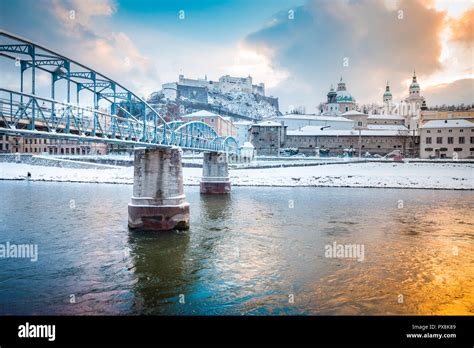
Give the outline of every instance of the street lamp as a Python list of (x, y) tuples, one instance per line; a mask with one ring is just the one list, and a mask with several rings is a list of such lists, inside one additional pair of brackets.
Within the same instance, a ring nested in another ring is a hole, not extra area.
[(359, 156), (358, 156), (360, 160), (361, 156), (361, 128), (359, 128)]
[[(327, 125), (320, 128), (321, 132), (322, 131), (327, 128), (328, 128), (332, 127)], [(319, 149), (319, 146), (317, 146), (315, 147)], [(314, 150), (317, 151), (319, 152), (319, 150)]]

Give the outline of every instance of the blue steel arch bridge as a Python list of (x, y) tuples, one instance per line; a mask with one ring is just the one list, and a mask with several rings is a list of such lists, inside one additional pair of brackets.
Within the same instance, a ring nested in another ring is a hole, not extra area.
[[(71, 140), (82, 142), (99, 142), (134, 147), (161, 148), (177, 146), (184, 150), (216, 152), (225, 152), (229, 154), (238, 154), (240, 148), (235, 138), (231, 136), (219, 136), (213, 128), (202, 122), (166, 121), (151, 105), (124, 86), (93, 69), (33, 42), (4, 31), (0, 30), (0, 115), (0, 134)], [(37, 92), (37, 73), (50, 75), (50, 92), (48, 96), (40, 96)], [(19, 79), (19, 88), (7, 88), (6, 83), (8, 77), (17, 75)], [(65, 97), (62, 101), (57, 96), (59, 91)], [(84, 93), (88, 94), (87, 101), (81, 100)], [(108, 105), (108, 107), (99, 107), (99, 103)], [(25, 91), (27, 84), (29, 90)]]

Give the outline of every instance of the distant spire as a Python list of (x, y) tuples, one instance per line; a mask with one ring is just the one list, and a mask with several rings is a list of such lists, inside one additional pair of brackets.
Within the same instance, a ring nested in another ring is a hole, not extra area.
[(413, 82), (416, 82), (416, 78), (417, 80), (416, 76), (416, 72), (414, 69), (413, 78)]
[(389, 92), (390, 91), (389, 82), (387, 81), (386, 87), (386, 91)]
[(340, 82), (342, 82), (343, 78), (342, 80), (342, 76), (341, 75)]

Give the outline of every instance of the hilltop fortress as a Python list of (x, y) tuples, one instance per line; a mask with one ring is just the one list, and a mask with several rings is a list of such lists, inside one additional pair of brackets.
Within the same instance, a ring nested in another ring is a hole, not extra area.
[(182, 99), (205, 103), (209, 103), (209, 94), (220, 94), (222, 95), (230, 93), (254, 94), (257, 100), (264, 100), (275, 107), (278, 111), (278, 98), (270, 97), (265, 96), (265, 87), (264, 83), (254, 84), (250, 75), (247, 77), (235, 77), (228, 75), (221, 76), (218, 81), (208, 80), (206, 75), (204, 78), (193, 79), (187, 78), (183, 75), (179, 75), (179, 82), (166, 83), (162, 85), (162, 91), (165, 98), (171, 101)]

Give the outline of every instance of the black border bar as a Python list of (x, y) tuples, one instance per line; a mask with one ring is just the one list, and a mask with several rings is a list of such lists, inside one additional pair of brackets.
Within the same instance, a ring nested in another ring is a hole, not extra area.
[[(156, 316), (23, 316), (0, 316), (0, 348), (20, 345), (47, 346), (55, 346), (67, 344), (84, 345), (98, 344), (103, 345), (112, 345), (167, 344), (204, 345), (217, 344), (221, 345), (236, 344), (294, 344), (359, 345), (377, 344), (427, 346), (443, 345), (452, 347), (460, 345), (474, 347), (474, 316), (294, 316)], [(49, 342), (47, 338), (18, 338), (19, 326), (26, 323), (37, 325), (55, 325), (55, 341)], [(407, 338), (407, 334), (455, 334), (456, 338)], [(424, 331), (418, 328), (423, 326), (428, 327)]]

